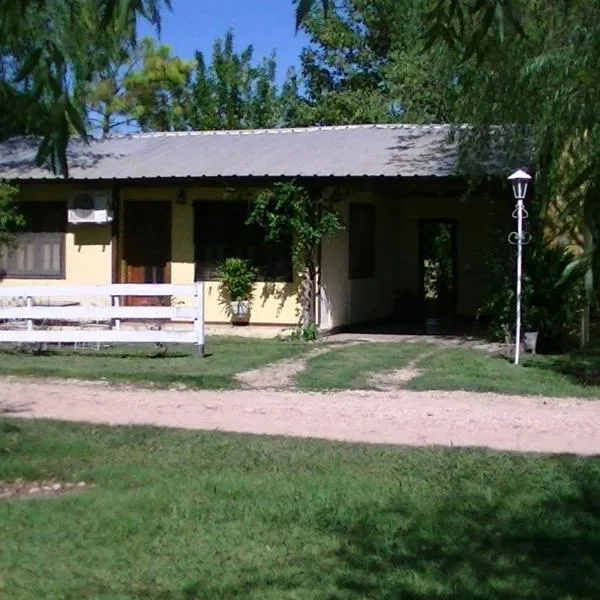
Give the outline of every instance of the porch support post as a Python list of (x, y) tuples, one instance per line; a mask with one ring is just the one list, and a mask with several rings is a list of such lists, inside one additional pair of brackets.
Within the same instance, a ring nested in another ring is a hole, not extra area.
[(196, 335), (196, 352), (198, 357), (203, 358), (205, 355), (205, 342), (204, 319), (204, 281), (195, 281), (195, 293), (194, 302), (196, 311), (196, 315), (194, 321), (194, 328)]

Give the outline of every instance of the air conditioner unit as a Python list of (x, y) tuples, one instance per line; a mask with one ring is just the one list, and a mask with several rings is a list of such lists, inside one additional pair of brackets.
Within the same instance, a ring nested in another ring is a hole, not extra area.
[(104, 224), (113, 221), (113, 212), (110, 208), (111, 200), (111, 192), (108, 190), (96, 190), (94, 191), (79, 191), (75, 192), (69, 197), (68, 214), (68, 222), (71, 224)]

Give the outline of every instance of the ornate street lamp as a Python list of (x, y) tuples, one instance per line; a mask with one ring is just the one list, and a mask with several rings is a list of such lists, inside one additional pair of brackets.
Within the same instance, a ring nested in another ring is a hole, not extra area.
[(513, 193), (516, 203), (516, 207), (512, 214), (513, 218), (517, 219), (517, 231), (509, 234), (508, 238), (510, 245), (517, 245), (517, 270), (516, 293), (516, 322), (515, 351), (514, 364), (518, 366), (519, 362), (521, 337), (521, 306), (522, 284), (522, 261), (523, 245), (527, 244), (530, 240), (530, 234), (523, 232), (523, 220), (528, 218), (528, 213), (524, 206), (524, 201), (527, 195), (528, 187), (532, 177), (521, 168), (508, 177), (512, 187)]

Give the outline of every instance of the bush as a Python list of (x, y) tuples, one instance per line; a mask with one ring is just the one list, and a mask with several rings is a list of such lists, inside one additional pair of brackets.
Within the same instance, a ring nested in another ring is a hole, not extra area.
[[(530, 244), (525, 246), (523, 268), (522, 315), (523, 331), (539, 331), (539, 351), (556, 351), (564, 349), (570, 337), (577, 330), (583, 298), (581, 286), (559, 282), (566, 267), (573, 259), (573, 255), (566, 247), (549, 245), (540, 234), (533, 234)], [(487, 300), (478, 315), (489, 318), (489, 333), (496, 339), (504, 341), (507, 332), (513, 335), (515, 330), (516, 284), (516, 252), (504, 253), (497, 244), (492, 251), (487, 262), (490, 279), (490, 292)]]

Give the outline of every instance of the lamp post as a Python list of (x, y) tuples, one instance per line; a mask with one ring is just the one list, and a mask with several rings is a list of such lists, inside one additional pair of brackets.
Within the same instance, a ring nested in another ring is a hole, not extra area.
[(529, 242), (530, 236), (527, 232), (523, 233), (523, 220), (528, 218), (528, 213), (524, 206), (524, 201), (526, 197), (529, 183), (532, 177), (522, 169), (516, 171), (508, 177), (512, 187), (513, 193), (516, 203), (516, 207), (512, 214), (513, 218), (517, 219), (517, 231), (509, 234), (508, 239), (510, 244), (517, 246), (516, 310), (516, 327), (514, 364), (519, 365), (521, 335), (521, 306), (522, 284), (522, 260), (523, 246)]

